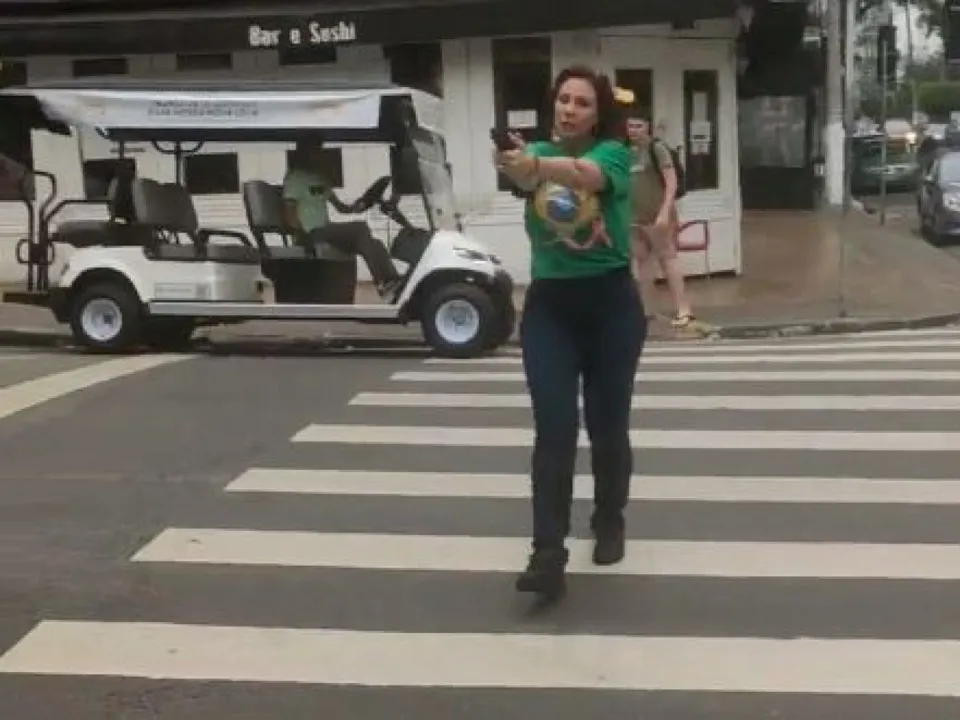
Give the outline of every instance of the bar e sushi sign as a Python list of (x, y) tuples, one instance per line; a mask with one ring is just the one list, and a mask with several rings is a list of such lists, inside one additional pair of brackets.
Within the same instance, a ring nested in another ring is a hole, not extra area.
[(251, 24), (248, 28), (248, 43), (251, 48), (266, 48), (334, 45), (357, 41), (356, 23), (342, 20), (334, 25), (317, 21), (311, 21), (285, 28), (268, 28), (258, 24)]

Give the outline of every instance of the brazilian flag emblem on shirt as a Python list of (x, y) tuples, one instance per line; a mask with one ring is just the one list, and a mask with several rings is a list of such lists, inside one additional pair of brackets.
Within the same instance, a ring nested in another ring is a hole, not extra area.
[(586, 250), (605, 240), (609, 242), (603, 229), (603, 225), (598, 198), (595, 194), (562, 186), (554, 183), (543, 183), (537, 189), (533, 198), (533, 207), (536, 214), (546, 227), (556, 234), (558, 240), (572, 249)]

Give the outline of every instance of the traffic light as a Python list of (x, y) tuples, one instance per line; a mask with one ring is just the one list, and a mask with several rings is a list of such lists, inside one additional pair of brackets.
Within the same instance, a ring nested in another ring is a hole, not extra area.
[(897, 48), (897, 28), (891, 24), (878, 27), (877, 34), (877, 79), (881, 84), (885, 79), (887, 84), (894, 82), (897, 76), (897, 67), (899, 56)]

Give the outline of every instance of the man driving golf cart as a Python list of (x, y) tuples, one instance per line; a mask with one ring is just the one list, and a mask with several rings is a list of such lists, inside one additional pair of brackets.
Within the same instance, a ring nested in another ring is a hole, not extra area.
[[(147, 144), (173, 158), (174, 181), (137, 175), (112, 182), (104, 222), (62, 220), (60, 209), (90, 200), (59, 196), (55, 174), (35, 169), (51, 186), (47, 197), (39, 204), (22, 192), (29, 220), (26, 235), (17, 245), (17, 258), (27, 266), (26, 288), (4, 293), (4, 300), (49, 307), (57, 321), (69, 325), (78, 344), (99, 352), (127, 352), (135, 348), (180, 349), (196, 328), (251, 320), (356, 322), (404, 326), (419, 323), (425, 343), (444, 356), (469, 357), (495, 349), (508, 340), (516, 324), (512, 279), (498, 258), (464, 229), (455, 204), (451, 168), (446, 158), (441, 100), (417, 90), (389, 84), (360, 85), (304, 80), (284, 82), (219, 78), (170, 79), (58, 80), (25, 88), (5, 88), (0, 93), (9, 116), (39, 131), (68, 137), (78, 131), (94, 132), (113, 144), (122, 158), (129, 143)], [(240, 193), (248, 228), (203, 225), (190, 193), (182, 183), (184, 158), (208, 143), (297, 144), (297, 157), (282, 186), (266, 178), (246, 178)], [(390, 173), (377, 177), (350, 206), (334, 196), (316, 144), (300, 142), (318, 133), (328, 142), (390, 148)], [(356, 295), (357, 255), (365, 258), (386, 302), (358, 302)], [(330, 223), (330, 204), (343, 212), (364, 213), (376, 209), (386, 242), (380, 243), (363, 222)], [(421, 215), (413, 222), (399, 207), (402, 198)]]
[(385, 245), (373, 236), (366, 221), (332, 222), (329, 216), (330, 203), (339, 213), (348, 214), (357, 212), (356, 203), (348, 205), (342, 202), (333, 191), (325, 163), (322, 138), (317, 136), (310, 139), (301, 139), (296, 143), (283, 184), (283, 195), (287, 222), (298, 244), (302, 245), (309, 254), (315, 254), (317, 244), (326, 244), (343, 253), (361, 256), (367, 265), (379, 293), (384, 297), (395, 289), (401, 278)]

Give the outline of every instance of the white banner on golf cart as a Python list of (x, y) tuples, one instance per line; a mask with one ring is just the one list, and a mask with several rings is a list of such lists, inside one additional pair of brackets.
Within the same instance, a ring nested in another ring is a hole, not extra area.
[(338, 93), (195, 93), (163, 94), (131, 91), (67, 90), (33, 91), (49, 115), (70, 125), (83, 125), (98, 128), (185, 129), (201, 127), (229, 127), (241, 129), (298, 128), (321, 129), (325, 127), (346, 128), (373, 128), (379, 125), (381, 95), (376, 92), (353, 91)]

